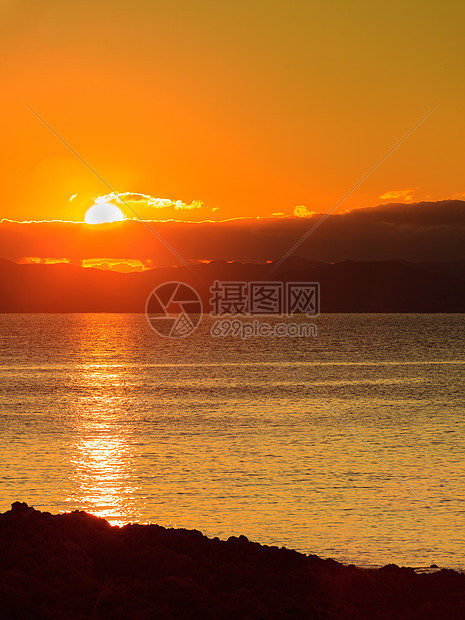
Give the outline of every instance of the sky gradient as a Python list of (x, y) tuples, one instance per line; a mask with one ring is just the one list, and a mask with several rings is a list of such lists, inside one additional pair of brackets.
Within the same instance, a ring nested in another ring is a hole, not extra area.
[(235, 217), (265, 217), (277, 212), (291, 216), (299, 205), (302, 213), (328, 211), (372, 165), (433, 106), (439, 106), (340, 207), (341, 211), (389, 202), (450, 199), (464, 196), (463, 161), (465, 88), (463, 82), (465, 6), (459, 2), (371, 2), (249, 1), (226, 2), (174, 0), (167, 2), (75, 1), (30, 3), (6, 0), (0, 2), (0, 48), (2, 81), (6, 94), (1, 101), (3, 195), (0, 208), (0, 217), (19, 221), (57, 219), (81, 221), (96, 197), (111, 192), (26, 106), (42, 116), (116, 192), (132, 192), (189, 204), (201, 200), (205, 209), (158, 213), (150, 217), (223, 220)]

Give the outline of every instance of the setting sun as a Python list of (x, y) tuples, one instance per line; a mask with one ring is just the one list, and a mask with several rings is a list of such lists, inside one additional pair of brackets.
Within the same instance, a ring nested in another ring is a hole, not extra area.
[(88, 209), (85, 215), (85, 223), (94, 225), (92, 224), (110, 223), (125, 220), (124, 215), (120, 209), (115, 205), (107, 203), (98, 203), (100, 204), (95, 204)]

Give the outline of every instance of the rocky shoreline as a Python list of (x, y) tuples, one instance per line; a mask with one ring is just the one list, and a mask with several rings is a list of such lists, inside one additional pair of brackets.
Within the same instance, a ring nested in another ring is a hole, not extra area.
[(0, 515), (0, 618), (5, 619), (41, 618), (157, 620), (180, 619), (224, 620), (233, 619), (382, 619), (397, 618), (407, 620), (465, 618), (465, 574), (446, 569), (420, 574), (413, 569), (389, 565), (379, 569), (363, 569), (282, 548), (271, 547), (248, 541), (244, 536), (230, 538), (226, 541), (208, 538), (196, 530), (166, 529), (160, 526), (131, 524), (120, 528), (110, 525), (103, 519), (81, 512), (54, 515), (31, 508), (25, 503), (15, 502), (11, 510)]

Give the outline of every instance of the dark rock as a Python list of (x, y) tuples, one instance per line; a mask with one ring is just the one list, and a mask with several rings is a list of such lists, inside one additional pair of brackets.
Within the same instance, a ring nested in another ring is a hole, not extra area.
[(390, 564), (378, 570), (345, 566), (333, 560), (251, 542), (244, 536), (232, 536), (226, 541), (207, 538), (199, 532), (133, 524), (120, 528), (111, 526), (103, 519), (81, 512), (56, 515), (40, 512), (21, 502), (15, 502), (10, 511), (0, 515), (0, 616), (2, 620), (40, 618), (140, 620), (196, 620), (232, 620), (369, 619), (435, 620), (465, 618), (465, 575), (452, 570), (418, 573), (413, 569)]

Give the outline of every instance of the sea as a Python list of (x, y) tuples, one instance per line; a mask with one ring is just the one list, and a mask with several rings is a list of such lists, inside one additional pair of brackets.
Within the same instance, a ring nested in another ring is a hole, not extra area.
[(170, 339), (157, 336), (143, 314), (0, 314), (0, 511), (7, 511), (13, 501), (23, 501), (45, 512), (85, 510), (118, 525), (135, 522), (198, 530), (211, 537), (247, 536), (251, 540), (363, 566), (397, 565), (424, 568), (435, 565), (465, 570), (465, 368), (465, 315), (441, 314), (326, 314), (312, 320), (317, 329), (307, 336), (212, 336), (213, 317), (204, 316), (195, 332), (184, 338)]

